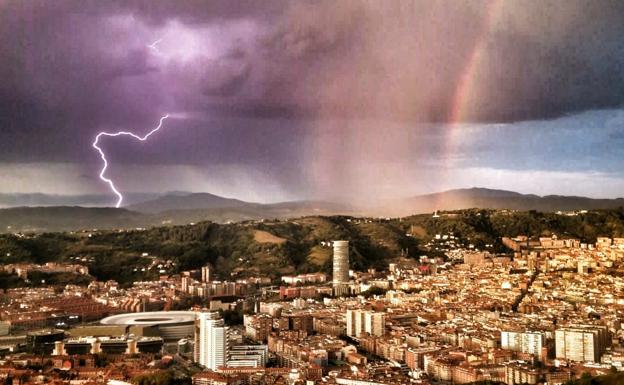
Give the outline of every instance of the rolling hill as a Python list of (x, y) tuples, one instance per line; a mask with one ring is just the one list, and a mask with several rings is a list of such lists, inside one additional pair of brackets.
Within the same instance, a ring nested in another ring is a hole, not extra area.
[[(385, 268), (389, 262), (403, 258), (417, 258), (422, 255), (440, 256), (444, 253), (426, 246), (437, 234), (452, 234), (459, 239), (470, 242), (475, 248), (496, 253), (509, 252), (501, 242), (501, 237), (519, 235), (572, 237), (592, 244), (598, 236), (624, 237), (624, 209), (593, 211), (584, 214), (572, 216), (535, 212), (472, 209), (442, 213), (435, 217), (429, 213), (394, 219), (355, 218), (344, 216), (308, 216), (285, 220), (271, 220), (222, 224), (206, 222), (180, 226), (157, 226), (143, 230), (113, 231), (107, 230), (91, 231), (87, 234), (66, 232), (29, 235), (0, 234), (0, 264), (23, 262), (43, 263), (57, 261), (70, 262), (76, 258), (86, 258), (90, 273), (99, 280), (115, 279), (125, 284), (136, 280), (157, 279), (159, 274), (155, 269), (143, 271), (143, 267), (149, 267), (155, 257), (175, 261), (176, 271), (195, 269), (208, 263), (214, 266), (216, 275), (222, 278), (233, 278), (262, 275), (277, 278), (281, 275), (319, 271), (331, 272), (331, 240), (348, 239), (351, 245), (350, 266), (358, 271), (373, 268)], [(133, 212), (118, 210), (125, 215)]]
[(530, 194), (522, 194), (510, 191), (479, 188), (472, 188), (468, 189), (459, 189), (436, 193), (416, 196), (409, 198), (386, 202), (374, 211), (380, 215), (393, 216), (402, 216), (439, 210), (456, 210), (472, 208), (521, 210), (522, 211), (533, 210), (545, 212), (605, 209), (616, 208), (624, 206), (624, 198), (610, 199), (596, 199), (584, 197), (555, 195), (541, 196)]
[[(72, 195), (61, 195), (37, 193), (0, 193), (0, 208), (21, 207), (35, 207), (68, 206), (99, 207), (111, 204), (115, 199), (108, 194), (94, 194)], [(162, 194), (150, 193), (128, 193), (124, 195), (124, 202), (132, 204), (155, 199)]]
[[(0, 209), (0, 233), (29, 232), (50, 232), (101, 229), (129, 229), (168, 225), (180, 225), (205, 221), (224, 223), (266, 219), (285, 219), (313, 215), (356, 214), (352, 209), (344, 205), (325, 202), (303, 201), (268, 204), (249, 203), (241, 201), (202, 194), (197, 198), (194, 193), (190, 200), (180, 200), (176, 197), (162, 197), (137, 206), (142, 212), (131, 210), (125, 208), (64, 206), (42, 207), (20, 207)], [(159, 208), (166, 209), (161, 212)]]
[(123, 209), (59, 206), (54, 207), (23, 207), (0, 209), (0, 233), (9, 232), (43, 232), (66, 231), (88, 229), (132, 228), (149, 226), (157, 224), (153, 217)]
[(23, 207), (0, 209), (0, 232), (10, 232), (29, 231), (36, 232), (77, 230), (82, 229), (144, 228), (163, 225), (177, 225), (207, 221), (222, 223), (264, 219), (283, 219), (314, 215), (319, 216), (344, 215), (358, 216), (395, 217), (446, 210), (458, 210), (471, 208), (492, 209), (506, 209), (522, 211), (534, 210), (544, 212), (608, 209), (624, 207), (624, 199), (597, 199), (569, 196), (540, 196), (507, 191), (478, 188), (448, 191), (383, 202), (373, 207), (355, 207), (347, 204), (319, 201), (297, 201), (265, 204), (247, 202), (206, 193), (171, 193), (131, 205), (123, 209), (70, 206), (35, 207)]
[(221, 197), (210, 193), (178, 193), (174, 194), (168, 194), (154, 199), (125, 207), (130, 210), (145, 213), (157, 213), (167, 211), (207, 209), (222, 208), (232, 208), (256, 205), (256, 204), (234, 199)]

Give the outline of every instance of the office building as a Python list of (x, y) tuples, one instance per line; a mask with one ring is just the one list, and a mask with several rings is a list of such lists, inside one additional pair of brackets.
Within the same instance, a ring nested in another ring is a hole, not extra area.
[(231, 368), (236, 367), (252, 367), (257, 368), (266, 366), (268, 355), (268, 349), (267, 345), (236, 345), (229, 348), (227, 366)]
[(347, 310), (346, 317), (347, 331), (347, 335), (351, 337), (360, 337), (367, 334), (374, 336), (383, 336), (385, 333), (385, 314), (386, 313), (360, 310)]
[(539, 332), (534, 332), (526, 331), (528, 332), (510, 331), (501, 331), (501, 348), (507, 350), (531, 354), (541, 360), (543, 355), (543, 349), (545, 345), (545, 336)]
[(211, 282), (212, 280), (212, 271), (210, 266), (208, 264), (207, 266), (203, 266), (201, 269), (201, 281), (204, 282)]
[(217, 368), (226, 366), (228, 350), (228, 329), (225, 325), (223, 319), (219, 316), (218, 312), (203, 311), (197, 313), (195, 328), (195, 361), (204, 367), (215, 371)]
[(334, 295), (338, 296), (343, 295), (348, 293), (349, 271), (349, 241), (333, 241), (333, 281)]
[(183, 276), (181, 279), (181, 291), (185, 293), (187, 293), (189, 292), (189, 288), (192, 280), (191, 279), (189, 276)]
[(357, 310), (347, 310), (346, 313), (346, 332), (347, 336), (353, 337), (357, 335), (359, 331), (356, 331), (356, 326), (360, 326), (361, 328), (361, 320), (359, 324), (358, 321), (359, 315)]
[(600, 362), (601, 357), (609, 343), (608, 331), (606, 326), (592, 325), (572, 325), (572, 326), (561, 328), (555, 331), (556, 357), (562, 359), (579, 362)]

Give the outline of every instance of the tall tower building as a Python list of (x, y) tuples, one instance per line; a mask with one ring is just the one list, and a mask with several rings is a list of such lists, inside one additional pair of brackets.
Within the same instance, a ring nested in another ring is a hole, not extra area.
[(600, 362), (601, 357), (609, 343), (609, 333), (606, 326), (598, 325), (571, 325), (571, 326), (558, 329), (555, 332), (556, 357), (579, 362)]
[(381, 312), (377, 312), (367, 311), (364, 315), (364, 330), (365, 332), (375, 336), (383, 336), (385, 333), (385, 314)]
[(351, 337), (360, 337), (366, 334), (374, 336), (383, 336), (385, 333), (385, 314), (386, 313), (360, 310), (347, 310), (346, 315), (347, 331), (347, 335)]
[(532, 354), (542, 361), (543, 357), (543, 348), (545, 345), (545, 336), (540, 332), (536, 332), (528, 331), (524, 332), (516, 331), (501, 331), (501, 347), (502, 349), (526, 353)]
[(218, 312), (204, 311), (206, 312), (198, 312), (195, 324), (195, 350), (194, 354), (195, 362), (208, 369), (215, 370), (219, 367), (226, 366), (228, 351), (228, 327), (225, 326), (223, 319), (219, 316)]
[(181, 288), (182, 292), (187, 293), (188, 293), (190, 284), (191, 282), (191, 278), (187, 276), (183, 276), (181, 279)]
[(201, 267), (201, 276), (202, 282), (208, 282), (212, 281), (212, 274), (211, 267), (208, 265)]
[(344, 284), (348, 283), (349, 279), (349, 241), (333, 241), (333, 284), (336, 285)]
[[(346, 331), (347, 335), (351, 337), (355, 337), (361, 334), (361, 318), (359, 310), (350, 310), (349, 308), (346, 312)], [(357, 326), (358, 330), (355, 330)]]

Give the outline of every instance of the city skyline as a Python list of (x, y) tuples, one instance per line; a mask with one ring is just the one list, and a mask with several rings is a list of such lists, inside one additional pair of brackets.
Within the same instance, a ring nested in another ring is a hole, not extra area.
[(612, 385), (624, 383), (624, 1), (605, 0), (0, 0), (0, 225), (0, 385), (118, 385)]

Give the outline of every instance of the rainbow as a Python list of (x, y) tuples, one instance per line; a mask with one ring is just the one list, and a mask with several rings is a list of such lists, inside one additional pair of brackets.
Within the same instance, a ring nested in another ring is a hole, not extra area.
[(466, 65), (458, 81), (452, 101), (449, 122), (454, 125), (460, 123), (465, 116), (467, 104), (475, 95), (475, 78), (478, 70), (484, 59), (488, 38), (504, 4), (504, 0), (491, 0), (488, 5), (486, 14), (481, 33), (478, 35)]
[(442, 171), (442, 185), (449, 181), (448, 171), (453, 167), (451, 158), (456, 152), (456, 148), (459, 131), (468, 111), (468, 102), (472, 100), (476, 97), (476, 79), (479, 68), (484, 61), (487, 46), (488, 38), (501, 12), (505, 0), (490, 0), (486, 8), (486, 12), (480, 33), (478, 34), (465, 66), (458, 79), (452, 98), (450, 112), (447, 122), (449, 126), (443, 141), (443, 153), (447, 163)]

